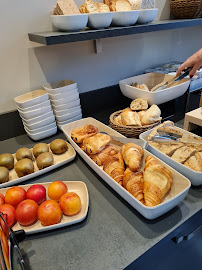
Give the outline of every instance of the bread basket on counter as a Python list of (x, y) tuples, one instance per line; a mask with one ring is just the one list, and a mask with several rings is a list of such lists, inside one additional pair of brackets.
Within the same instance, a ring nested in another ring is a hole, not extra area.
[(149, 130), (158, 125), (162, 122), (160, 121), (156, 122), (149, 125), (139, 126), (127, 126), (115, 124), (114, 121), (115, 117), (116, 117), (123, 111), (121, 110), (116, 112), (115, 112), (110, 115), (109, 121), (111, 128), (112, 128), (125, 136), (131, 138), (138, 138), (140, 134), (148, 130)]
[(170, 2), (170, 7), (171, 11), (175, 18), (184, 19), (188, 19), (199, 18), (202, 14), (202, 1), (200, 0), (173, 0), (171, 1)]

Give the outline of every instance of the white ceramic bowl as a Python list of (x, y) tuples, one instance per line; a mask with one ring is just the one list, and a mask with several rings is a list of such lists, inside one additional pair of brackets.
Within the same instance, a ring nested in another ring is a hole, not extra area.
[(31, 134), (33, 134), (43, 132), (45, 131), (53, 128), (56, 127), (56, 122), (54, 122), (52, 123), (39, 128), (32, 130), (28, 129), (26, 126), (25, 124), (24, 126), (25, 130)]
[(77, 111), (81, 109), (81, 108), (80, 104), (79, 106), (76, 106), (76, 107), (64, 110), (58, 110), (60, 111), (54, 110), (53, 110), (55, 115), (60, 116), (70, 113)]
[(117, 26), (129, 26), (135, 24), (137, 22), (139, 14), (139, 10), (133, 10), (131, 11), (117, 12), (113, 12), (112, 23), (112, 25)]
[(52, 109), (50, 112), (44, 114), (37, 117), (32, 118), (30, 119), (26, 119), (22, 117), (21, 117), (23, 121), (26, 125), (30, 125), (38, 123), (51, 117), (55, 117), (54, 116)]
[(77, 88), (77, 83), (71, 80), (62, 80), (60, 81), (55, 82), (51, 83), (48, 83), (44, 85), (43, 86), (43, 87), (48, 93), (53, 94), (57, 94), (73, 90), (76, 88)]
[(18, 109), (20, 116), (25, 119), (29, 119), (34, 118), (47, 113), (51, 111), (52, 109), (52, 107), (50, 106), (46, 106), (48, 107), (41, 108), (34, 110), (24, 112)]
[(88, 16), (88, 27), (90, 28), (97, 29), (101, 29), (109, 27), (112, 21), (113, 12), (107, 12), (105, 13), (89, 13)]
[(61, 130), (62, 126), (69, 123), (82, 119), (82, 114), (81, 114), (77, 116), (68, 120), (60, 122), (61, 121), (56, 121), (57, 123), (58, 128)]
[(189, 86), (190, 82), (191, 81), (187, 79), (183, 79), (177, 83), (179, 83), (179, 84), (170, 88), (159, 91), (152, 92), (143, 90), (138, 88), (134, 87), (131, 86), (132, 83), (136, 82), (139, 84), (145, 84), (150, 88), (160, 83), (165, 80), (171, 79), (173, 77), (174, 79), (174, 76), (157, 73), (148, 73), (142, 75), (131, 77), (120, 81), (119, 84), (122, 94), (127, 97), (131, 99), (141, 98), (147, 100), (149, 104), (150, 105), (154, 104), (158, 105), (174, 99), (181, 96), (185, 93)]
[(62, 93), (56, 94), (49, 94), (49, 98), (52, 100), (58, 100), (62, 98), (68, 98), (70, 96), (74, 95), (78, 93), (78, 88), (76, 88), (73, 90)]
[(56, 120), (60, 122), (68, 120), (77, 116), (81, 114), (82, 114), (82, 112), (80, 108), (79, 110), (69, 113), (59, 116), (56, 115)]
[(52, 100), (51, 98), (51, 104), (57, 106), (69, 103), (73, 101), (79, 100), (79, 93), (78, 93), (76, 94), (75, 94), (71, 96), (65, 97), (67, 98), (63, 98), (56, 100)]
[(156, 17), (158, 12), (158, 8), (154, 8), (156, 9), (144, 9), (139, 11), (139, 16), (137, 22), (139, 24), (145, 24), (150, 23), (154, 21)]
[(83, 29), (86, 27), (88, 20), (88, 14), (77, 14), (75, 15), (51, 15), (52, 22), (54, 26), (60, 30), (65, 31), (78, 31)]
[(39, 89), (34, 91), (33, 91), (14, 98), (14, 100), (17, 106), (22, 109), (33, 106), (48, 100), (49, 98), (48, 93), (46, 91)]
[(55, 117), (53, 114), (52, 116), (41, 121), (39, 121), (35, 123), (28, 125), (30, 124), (27, 124), (23, 121), (24, 126), (31, 131), (31, 130), (35, 130), (37, 129), (45, 126), (55, 122)]
[(56, 106), (57, 105), (52, 104), (53, 110), (58, 111), (69, 109), (76, 108), (74, 107), (80, 106), (80, 99), (76, 100), (71, 102)]
[(50, 103), (50, 102), (49, 98), (48, 100), (41, 103), (39, 103), (36, 105), (30, 107), (24, 108), (23, 109), (18, 107), (17, 105), (17, 108), (19, 110), (25, 112), (38, 109), (52, 105)]
[(27, 131), (26, 131), (28, 136), (32, 139), (36, 141), (39, 140), (46, 138), (55, 134), (56, 132), (57, 134), (57, 126), (53, 128), (42, 132), (36, 133), (31, 133)]

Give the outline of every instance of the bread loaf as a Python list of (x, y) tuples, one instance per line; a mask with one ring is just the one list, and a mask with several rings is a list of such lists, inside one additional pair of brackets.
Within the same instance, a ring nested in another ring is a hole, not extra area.
[(139, 98), (134, 100), (133, 100), (130, 105), (130, 109), (133, 110), (144, 110), (148, 109), (148, 104), (147, 100), (141, 99), (143, 98)]
[(148, 125), (161, 120), (162, 118), (160, 117), (161, 113), (161, 111), (157, 105), (152, 105), (146, 112), (144, 116), (142, 117), (141, 122), (144, 125)]

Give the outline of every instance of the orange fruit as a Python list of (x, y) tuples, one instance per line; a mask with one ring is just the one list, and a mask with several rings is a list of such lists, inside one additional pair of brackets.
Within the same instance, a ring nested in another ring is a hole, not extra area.
[(48, 190), (48, 195), (51, 200), (54, 200), (59, 201), (62, 196), (66, 193), (67, 193), (68, 190), (66, 185), (61, 181), (55, 181), (49, 185)]
[(0, 195), (0, 205), (6, 204), (5, 203), (5, 198), (3, 194), (1, 192)]
[(26, 199), (26, 191), (21, 187), (16, 187), (18, 186), (10, 188), (9, 188), (6, 193), (5, 196), (5, 203), (8, 204), (13, 205), (11, 206), (17, 207), (17, 205), (21, 202)]
[(49, 200), (42, 202), (38, 208), (37, 216), (40, 221), (44, 226), (48, 226), (51, 225), (56, 224), (60, 221), (62, 214), (61, 209), (58, 203), (54, 200)]
[(76, 193), (72, 192), (67, 192), (69, 193), (64, 194), (60, 199), (59, 203), (62, 211), (65, 215), (67, 215), (71, 216), (76, 214), (80, 211), (81, 207), (81, 202), (80, 198)]
[(36, 221), (37, 217), (38, 204), (33, 200), (27, 199), (23, 201), (17, 206), (15, 213), (15, 217), (16, 219), (21, 225), (26, 226), (30, 225)]

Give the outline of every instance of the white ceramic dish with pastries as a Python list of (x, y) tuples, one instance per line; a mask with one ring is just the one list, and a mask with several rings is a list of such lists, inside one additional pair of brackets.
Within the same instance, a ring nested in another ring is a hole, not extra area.
[(44, 114), (37, 117), (32, 118), (28, 119), (22, 118), (24, 117), (21, 117), (23, 121), (26, 125), (30, 125), (38, 123), (51, 117), (54, 117), (53, 111), (52, 110), (50, 111), (49, 112)]
[(57, 81), (52, 83), (48, 83), (44, 85), (43, 86), (44, 89), (49, 93), (55, 95), (53, 94), (57, 94), (67, 92), (75, 89), (78, 88), (77, 83), (71, 80), (59, 80), (61, 81)]
[(51, 15), (52, 22), (54, 26), (60, 30), (65, 31), (79, 31), (83, 29), (87, 26), (88, 18), (88, 14), (75, 14), (73, 15)]
[(90, 28), (97, 29), (101, 29), (109, 27), (112, 21), (113, 12), (106, 12), (104, 13), (89, 13), (88, 16), (88, 22), (87, 26)]
[(70, 113), (77, 111), (81, 109), (81, 108), (80, 104), (79, 106), (76, 106), (76, 107), (64, 110), (58, 110), (60, 111), (54, 110), (54, 113), (58, 116), (60, 116)]
[(51, 104), (55, 105), (56, 106), (62, 105), (68, 103), (78, 100), (79, 100), (79, 93), (76, 93), (76, 94), (69, 96), (65, 98), (63, 98), (56, 100), (52, 100), (51, 98)]
[(39, 140), (49, 137), (57, 133), (57, 126), (51, 129), (46, 130), (42, 132), (36, 133), (32, 132), (32, 133), (25, 129), (27, 133), (28, 136), (32, 139), (36, 141)]
[(68, 98), (70, 96), (74, 95), (78, 93), (78, 88), (76, 88), (70, 91), (65, 92), (57, 94), (49, 94), (49, 98), (52, 100), (58, 100), (62, 98)]
[[(98, 128), (99, 132), (104, 132), (111, 136), (125, 138), (124, 136), (98, 121), (93, 118), (86, 118), (81, 120), (73, 122), (63, 126), (62, 129), (65, 135), (71, 144), (76, 150), (79, 154), (96, 173), (124, 199), (141, 214), (148, 219), (154, 219), (164, 214), (179, 204), (186, 196), (188, 192), (191, 185), (190, 181), (185, 177), (163, 162), (157, 158), (161, 164), (171, 171), (173, 178), (173, 183), (170, 192), (164, 197), (163, 202), (156, 206), (152, 207), (145, 206), (129, 193), (126, 189), (121, 186), (98, 166), (76, 143), (72, 140), (71, 135), (72, 130), (78, 128), (82, 127), (87, 124), (91, 124)], [(151, 154), (146, 150), (144, 150), (144, 158)], [(142, 165), (144, 168), (144, 161)]]
[(46, 91), (39, 89), (34, 91), (33, 91), (14, 98), (14, 100), (17, 106), (21, 109), (25, 109), (25, 108), (33, 106), (46, 101), (49, 99), (48, 93)]
[(17, 105), (17, 109), (23, 112), (28, 112), (26, 111), (34, 110), (49, 106), (51, 105), (50, 102), (49, 98), (48, 100), (41, 103), (39, 103), (36, 105), (30, 107), (24, 108), (23, 109), (18, 107)]
[(53, 110), (58, 111), (69, 109), (76, 108), (74, 107), (80, 106), (80, 99), (75, 100), (70, 102), (67, 102), (61, 105), (55, 106), (53, 103), (52, 106)]
[(20, 110), (18, 110), (21, 117), (25, 119), (29, 119), (34, 118), (41, 115), (45, 114), (51, 111), (52, 111), (52, 107), (50, 106), (46, 106), (48, 107), (41, 108), (34, 110), (32, 110), (24, 112)]
[(166, 81), (175, 77), (170, 75), (158, 73), (148, 73), (144, 74), (128, 78), (120, 81), (119, 84), (122, 94), (127, 97), (131, 99), (142, 98), (148, 101), (149, 105), (155, 104), (158, 105), (174, 99), (183, 95), (187, 90), (189, 86), (190, 82), (191, 81), (185, 78), (179, 81), (174, 83), (172, 87), (163, 90), (152, 92), (140, 89), (136, 87), (131, 86), (131, 84), (136, 82), (140, 85), (145, 84), (150, 89), (160, 83), (164, 81)]
[(56, 122), (53, 122), (53, 123), (46, 125), (45, 125), (42, 127), (36, 129), (30, 130), (25, 124), (24, 126), (27, 132), (30, 132), (28, 133), (33, 134), (45, 131), (53, 128), (56, 127)]
[(113, 12), (112, 22), (112, 26), (129, 26), (135, 24), (137, 22), (139, 14), (139, 10), (134, 10), (130, 11), (116, 12)]
[(58, 116), (57, 114), (56, 117), (57, 121), (61, 122), (64, 121), (68, 120), (77, 116), (81, 114), (82, 112), (80, 108), (79, 110), (65, 114)]
[(31, 131), (31, 130), (35, 130), (39, 128), (43, 127), (55, 122), (55, 118), (53, 114), (52, 116), (45, 119), (41, 121), (39, 121), (35, 123), (28, 125), (30, 124), (27, 124), (23, 121), (24, 126)]
[(75, 121), (82, 119), (82, 114), (80, 114), (77, 116), (72, 118), (65, 121), (60, 122), (62, 121), (56, 121), (57, 125), (60, 130), (62, 129), (62, 126)]
[[(147, 150), (169, 165), (182, 174), (186, 177), (191, 181), (192, 185), (197, 186), (202, 185), (202, 172), (198, 172), (193, 170), (178, 162), (177, 162), (170, 157), (161, 152), (160, 151), (149, 144), (148, 143)], [(141, 134), (140, 134), (139, 138), (144, 141), (148, 141), (148, 137), (152, 130), (149, 130), (145, 132)], [(183, 129), (177, 127), (177, 129), (186, 135), (191, 135), (196, 137), (200, 137), (196, 135)]]
[(139, 14), (137, 22), (139, 24), (145, 24), (153, 22), (157, 16), (158, 10), (158, 8), (153, 8), (155, 9), (145, 9), (139, 10)]

